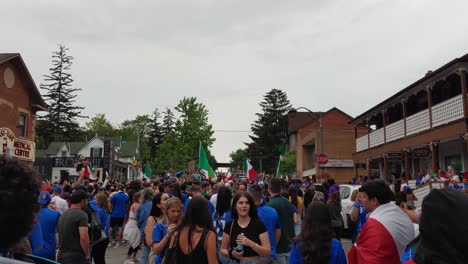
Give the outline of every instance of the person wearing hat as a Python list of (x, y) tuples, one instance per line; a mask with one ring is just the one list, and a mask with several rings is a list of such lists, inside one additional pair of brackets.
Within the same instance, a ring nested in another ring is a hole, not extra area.
[(50, 203), (55, 207), (55, 210), (62, 214), (68, 209), (68, 204), (66, 200), (61, 197), (62, 189), (62, 187), (58, 185), (57, 184), (54, 188), (54, 192)]
[(38, 216), (38, 223), (40, 224), (44, 243), (42, 248), (37, 251), (33, 251), (33, 255), (38, 256), (52, 260), (56, 259), (55, 258), (55, 251), (57, 244), (56, 236), (58, 221), (59, 223), (60, 213), (47, 207), (51, 201), (51, 197), (49, 193), (45, 191), (41, 191), (39, 198), (39, 203), (41, 207)]
[(61, 263), (74, 264), (90, 263), (90, 242), (88, 232), (88, 215), (82, 210), (86, 208), (88, 201), (88, 196), (84, 190), (75, 190), (70, 197), (71, 207), (61, 215), (58, 225), (59, 241), (57, 262)]

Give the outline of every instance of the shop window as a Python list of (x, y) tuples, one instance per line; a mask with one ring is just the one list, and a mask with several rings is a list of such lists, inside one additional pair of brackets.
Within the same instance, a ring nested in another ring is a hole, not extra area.
[(18, 126), (17, 124), (18, 131), (18, 135), (22, 137), (26, 137), (26, 129), (27, 115), (24, 113), (20, 113), (19, 115)]
[(446, 168), (443, 169), (446, 170), (447, 170), (448, 166), (452, 166), (455, 170), (457, 174), (458, 173), (463, 170), (462, 169), (461, 155), (460, 154), (456, 155), (445, 156), (445, 164)]

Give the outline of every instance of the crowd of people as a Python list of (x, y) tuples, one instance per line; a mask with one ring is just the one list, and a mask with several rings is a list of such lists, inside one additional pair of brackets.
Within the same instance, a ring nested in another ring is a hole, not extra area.
[[(127, 182), (121, 182), (108, 176), (101, 182), (82, 177), (75, 182), (40, 183), (29, 168), (12, 159), (1, 159), (0, 164), (0, 200), (3, 238), (0, 244), (0, 263), (14, 263), (18, 261), (33, 263), (106, 263), (105, 256), (108, 247), (128, 247), (126, 263), (258, 263), (334, 263), (468, 263), (468, 254), (463, 250), (466, 240), (464, 233), (468, 214), (465, 209), (468, 204), (468, 196), (460, 190), (452, 189), (433, 190), (424, 200), (420, 212), (408, 207), (408, 199), (399, 202), (387, 183), (382, 180), (368, 180), (352, 194), (353, 205), (349, 212), (349, 219), (356, 224), (351, 233), (353, 245), (347, 254), (340, 241), (343, 231), (343, 225), (339, 186), (331, 178), (317, 187), (311, 179), (289, 181), (274, 177), (267, 177), (251, 181), (214, 179), (193, 179), (168, 173), (152, 179), (142, 178)], [(415, 234), (414, 224), (419, 225), (419, 236)]]

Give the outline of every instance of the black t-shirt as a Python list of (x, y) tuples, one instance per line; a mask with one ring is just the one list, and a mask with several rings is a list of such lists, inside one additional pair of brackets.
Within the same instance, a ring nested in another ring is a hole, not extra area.
[[(230, 235), (230, 248), (234, 249), (237, 246), (236, 237), (242, 233), (249, 239), (258, 244), (261, 244), (259, 235), (268, 231), (262, 221), (257, 218), (252, 218), (247, 226), (247, 227), (243, 228), (239, 226), (237, 220), (233, 219), (225, 225), (224, 232), (228, 235)], [(244, 245), (243, 254), (244, 257), (248, 257), (259, 256), (253, 249), (249, 247)], [(234, 224), (231, 232), (231, 226), (234, 222)]]

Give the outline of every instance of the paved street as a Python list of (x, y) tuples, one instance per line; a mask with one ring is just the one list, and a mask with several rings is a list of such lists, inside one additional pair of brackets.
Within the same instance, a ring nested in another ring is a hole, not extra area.
[(127, 252), (129, 247), (127, 242), (126, 244), (122, 244), (118, 247), (116, 248), (112, 247), (108, 247), (106, 253), (106, 263), (109, 264), (123, 264), (127, 257)]
[[(106, 253), (106, 263), (111, 264), (123, 264), (126, 259), (126, 256), (128, 248), (128, 244), (123, 244), (125, 245), (121, 245), (117, 248), (112, 247), (108, 247)], [(348, 252), (351, 246), (351, 240), (349, 239), (342, 239), (342, 243), (346, 254)], [(139, 256), (141, 254), (138, 254), (138, 258)], [(138, 263), (140, 262), (135, 262)]]

